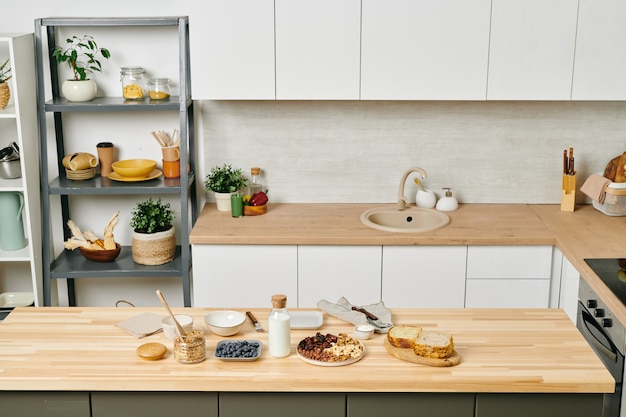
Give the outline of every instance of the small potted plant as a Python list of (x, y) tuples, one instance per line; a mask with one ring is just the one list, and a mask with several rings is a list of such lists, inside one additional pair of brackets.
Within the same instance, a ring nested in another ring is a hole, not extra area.
[(163, 203), (160, 198), (157, 201), (150, 199), (138, 203), (132, 213), (130, 225), (133, 230), (132, 237), (132, 254), (134, 262), (144, 265), (160, 265), (173, 261), (176, 247), (175, 228), (173, 224), (174, 216), (174, 212), (170, 207), (170, 203)]
[(247, 186), (248, 180), (241, 169), (235, 169), (229, 164), (223, 164), (225, 165), (212, 167), (205, 179), (205, 187), (207, 191), (214, 191), (218, 210), (223, 211), (230, 211), (230, 195), (242, 189)]
[(108, 49), (99, 47), (93, 37), (89, 35), (83, 35), (81, 38), (75, 35), (66, 39), (67, 47), (65, 48), (58, 46), (53, 49), (52, 55), (58, 63), (67, 63), (72, 71), (73, 78), (64, 81), (62, 85), (62, 90), (64, 95), (68, 100), (79, 102), (88, 101), (94, 98), (97, 92), (97, 86), (94, 80), (87, 77), (88, 73), (101, 72), (102, 66), (99, 56), (107, 60), (111, 55)]
[(12, 78), (11, 71), (11, 67), (7, 65), (9, 65), (9, 59), (8, 57), (0, 67), (0, 109), (6, 108), (9, 102), (10, 98), (10, 89), (7, 81)]

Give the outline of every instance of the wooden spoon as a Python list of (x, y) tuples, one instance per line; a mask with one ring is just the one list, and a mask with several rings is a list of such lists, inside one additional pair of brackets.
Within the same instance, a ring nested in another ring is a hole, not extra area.
[(163, 295), (161, 291), (157, 289), (156, 292), (157, 295), (168, 312), (174, 323), (176, 327), (178, 335), (182, 338), (184, 339), (186, 337), (186, 333), (182, 327), (176, 319), (175, 316), (170, 308)]

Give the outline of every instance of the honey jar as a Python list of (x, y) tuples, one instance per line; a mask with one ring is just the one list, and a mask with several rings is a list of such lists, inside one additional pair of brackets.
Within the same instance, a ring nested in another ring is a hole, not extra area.
[(159, 100), (168, 99), (170, 96), (170, 84), (171, 80), (168, 78), (150, 78), (147, 83), (148, 95), (151, 100)]
[(144, 97), (144, 75), (146, 71), (143, 67), (131, 66), (127, 67), (121, 67), (121, 79), (123, 90), (122, 90), (124, 98), (130, 100), (142, 100)]

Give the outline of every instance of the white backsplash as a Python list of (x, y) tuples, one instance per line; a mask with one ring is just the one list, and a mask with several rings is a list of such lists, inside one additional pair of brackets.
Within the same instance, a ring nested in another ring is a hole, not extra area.
[[(424, 185), (442, 196), (442, 187), (451, 187), (461, 203), (560, 203), (562, 150), (574, 146), (579, 187), (590, 173), (603, 171), (608, 160), (626, 151), (626, 102), (461, 102), (281, 101), (197, 101), (200, 143), (198, 177), (201, 184), (210, 167), (228, 162), (248, 173), (251, 166), (260, 166), (263, 170), (263, 180), (269, 188), (271, 201), (301, 203), (311, 202), (326, 203), (390, 203), (396, 201), (399, 182), (403, 172), (411, 166), (420, 166), (429, 173)], [(414, 200), (415, 184), (408, 180), (406, 195)], [(578, 203), (590, 202), (578, 192)]]

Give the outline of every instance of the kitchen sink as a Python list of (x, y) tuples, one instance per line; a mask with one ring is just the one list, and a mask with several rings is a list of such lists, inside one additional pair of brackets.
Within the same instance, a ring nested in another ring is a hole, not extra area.
[(431, 209), (416, 207), (400, 210), (395, 207), (381, 207), (369, 209), (363, 212), (360, 218), (362, 223), (366, 226), (376, 229), (389, 232), (412, 233), (426, 232), (438, 229), (447, 225), (450, 220), (447, 214)]

